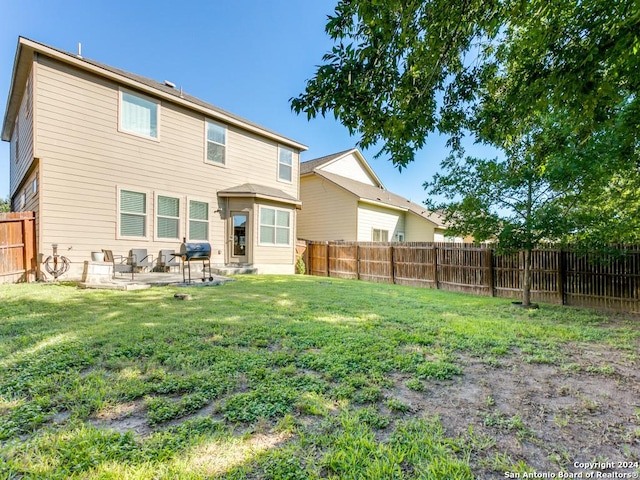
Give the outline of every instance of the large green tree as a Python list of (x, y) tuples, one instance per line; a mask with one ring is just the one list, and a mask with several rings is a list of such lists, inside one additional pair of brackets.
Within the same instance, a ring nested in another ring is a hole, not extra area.
[[(341, 0), (328, 20), (325, 31), (336, 42), (301, 95), (292, 99), (292, 108), (310, 118), (332, 112), (351, 132), (360, 136), (360, 146), (368, 147), (382, 141), (382, 152), (390, 154), (395, 165), (402, 166), (413, 160), (415, 151), (423, 146), (427, 135), (436, 130), (451, 134), (454, 140), (467, 130), (476, 130), (468, 109), (490, 98), (500, 88), (503, 115), (511, 115), (508, 123), (536, 112), (568, 110), (576, 128), (585, 138), (625, 100), (629, 110), (638, 110), (640, 79), (640, 2), (636, 0), (384, 0)], [(640, 121), (637, 116), (629, 115), (616, 125), (627, 132), (636, 131)]]
[[(382, 143), (382, 151), (401, 169), (414, 159), (415, 152), (425, 146), (427, 134), (436, 131), (448, 135), (452, 153), (441, 165), (443, 171), (425, 186), (446, 201), (438, 206), (444, 211), (455, 232), (474, 235), (478, 239), (497, 239), (505, 249), (525, 249), (524, 303), (529, 304), (531, 249), (540, 240), (581, 239), (638, 240), (640, 188), (640, 0), (346, 0), (342, 0), (328, 20), (326, 30), (335, 43), (302, 93), (291, 101), (293, 110), (311, 117), (331, 113), (355, 135), (359, 135), (362, 148)], [(480, 159), (466, 156), (460, 140), (466, 135), (502, 151), (502, 158)]]
[(530, 306), (532, 251), (538, 243), (552, 239), (558, 239), (575, 229), (576, 205), (588, 176), (565, 175), (565, 164), (551, 156), (553, 136), (547, 137), (548, 131), (523, 121), (501, 131), (509, 132), (507, 136), (494, 135), (494, 146), (499, 146), (505, 152), (503, 156), (489, 159), (466, 156), (459, 151), (449, 156), (442, 164), (442, 171), (424, 184), (432, 198), (443, 199), (441, 203), (427, 202), (430, 208), (443, 212), (453, 234), (472, 235), (476, 241), (489, 241), (497, 244), (501, 250), (512, 253), (523, 251), (522, 299), (525, 306)]
[(10, 212), (10, 210), (11, 204), (10, 199), (8, 195), (5, 199), (0, 199), (0, 213), (5, 213)]

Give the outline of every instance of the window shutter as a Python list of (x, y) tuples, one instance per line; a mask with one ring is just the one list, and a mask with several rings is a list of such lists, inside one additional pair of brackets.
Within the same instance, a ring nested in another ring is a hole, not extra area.
[(123, 212), (146, 214), (146, 194), (142, 193), (123, 190), (121, 190), (121, 202), (120, 207)]
[(190, 220), (189, 223), (189, 238), (192, 240), (204, 240), (202, 241), (208, 240), (208, 223), (206, 222)]
[(174, 217), (179, 217), (179, 199), (171, 197), (158, 196), (158, 215)]
[(157, 228), (157, 234), (158, 238), (169, 238), (174, 239), (179, 238), (178, 231), (178, 219), (167, 218), (163, 217), (158, 217)]
[(146, 236), (146, 194), (142, 193), (123, 190), (120, 191), (120, 235), (125, 236), (138, 237), (142, 237)]
[(179, 199), (177, 198), (162, 196), (158, 196), (157, 230), (157, 234), (158, 238), (168, 238), (175, 239), (179, 238)]
[(208, 220), (208, 203), (196, 201), (190, 201), (189, 216), (191, 219), (200, 220), (204, 220), (204, 221)]
[(208, 210), (209, 204), (205, 202), (193, 201), (189, 201), (189, 238), (193, 240), (208, 240)]
[(125, 214), (123, 213), (121, 216), (121, 236), (141, 237), (145, 237), (145, 216)]

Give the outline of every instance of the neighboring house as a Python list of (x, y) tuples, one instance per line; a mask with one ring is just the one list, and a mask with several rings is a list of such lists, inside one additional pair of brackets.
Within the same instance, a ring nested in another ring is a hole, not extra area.
[(319, 241), (341, 240), (345, 241), (418, 242), (427, 242), (462, 241), (458, 238), (446, 237), (446, 227), (441, 216), (428, 210), (424, 207), (388, 191), (357, 149), (351, 149), (346, 151), (300, 163), (300, 188), (303, 207), (298, 216), (298, 238)]
[(156, 258), (161, 248), (178, 250), (184, 237), (189, 242), (209, 242), (212, 246), (212, 265), (251, 265), (260, 273), (294, 273), (295, 259), (295, 236), (299, 198), (299, 154), (306, 146), (186, 94), (169, 82), (161, 83), (23, 38), (19, 38), (1, 140), (10, 141), (10, 195), (14, 211), (33, 210), (37, 216), (37, 249), (46, 256), (51, 253), (51, 244), (58, 243), (60, 252), (71, 259), (73, 266), (68, 277), (78, 277), (91, 252), (109, 249), (121, 256), (133, 248), (144, 248)]

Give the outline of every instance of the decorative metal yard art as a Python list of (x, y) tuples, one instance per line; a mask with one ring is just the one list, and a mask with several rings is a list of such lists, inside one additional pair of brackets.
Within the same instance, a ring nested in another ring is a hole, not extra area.
[(67, 272), (70, 267), (70, 260), (66, 257), (58, 254), (58, 244), (52, 244), (53, 253), (43, 262), (45, 270), (56, 280), (62, 275)]

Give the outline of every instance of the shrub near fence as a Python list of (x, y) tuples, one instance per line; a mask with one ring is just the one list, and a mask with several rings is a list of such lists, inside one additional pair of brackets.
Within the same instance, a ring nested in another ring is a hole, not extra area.
[[(524, 254), (497, 254), (493, 249), (469, 244), (432, 243), (328, 242), (308, 242), (306, 253), (307, 270), (310, 275), (326, 276), (430, 288), (508, 298), (521, 297)], [(532, 301), (640, 313), (640, 246), (619, 246), (622, 255), (585, 254), (570, 250), (537, 249), (532, 252)]]

